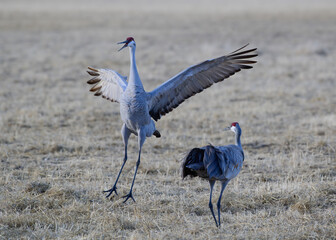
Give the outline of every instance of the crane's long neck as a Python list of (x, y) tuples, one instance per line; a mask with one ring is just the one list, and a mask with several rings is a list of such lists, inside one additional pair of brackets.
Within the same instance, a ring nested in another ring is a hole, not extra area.
[(137, 70), (136, 62), (135, 57), (135, 53), (136, 47), (134, 46), (135, 47), (130, 47), (130, 68), (129, 81), (129, 85), (132, 85), (138, 87), (142, 87), (143, 89), (143, 86)]
[(242, 148), (240, 139), (241, 135), (241, 130), (238, 126), (237, 131), (235, 135), (235, 143), (238, 147)]

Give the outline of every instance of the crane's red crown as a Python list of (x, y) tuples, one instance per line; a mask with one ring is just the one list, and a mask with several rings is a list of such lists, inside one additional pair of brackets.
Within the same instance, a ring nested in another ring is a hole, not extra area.
[(128, 43), (135, 40), (134, 39), (133, 37), (129, 37), (126, 39), (127, 43)]
[(235, 127), (238, 123), (239, 122), (234, 122), (230, 125), (233, 126)]

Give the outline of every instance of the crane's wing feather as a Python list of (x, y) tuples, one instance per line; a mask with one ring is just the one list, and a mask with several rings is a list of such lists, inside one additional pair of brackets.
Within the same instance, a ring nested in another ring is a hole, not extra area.
[(207, 145), (205, 149), (204, 159), (203, 161), (209, 177), (209, 179), (215, 178), (216, 179), (221, 179), (222, 176), (225, 171), (227, 164), (227, 159), (223, 153), (217, 148), (211, 145)]
[(242, 69), (249, 69), (253, 67), (250, 65), (256, 63), (256, 61), (248, 59), (257, 57), (256, 48), (243, 51), (239, 51), (248, 46), (246, 45), (228, 55), (205, 61), (199, 64), (190, 67), (180, 73), (164, 83), (152, 91), (148, 93), (148, 99), (150, 115), (156, 121), (166, 114), (170, 112), (187, 99), (209, 87), (213, 84), (224, 80)]
[(104, 98), (113, 102), (120, 102), (120, 98), (122, 93), (123, 93), (127, 86), (127, 80), (126, 82), (127, 77), (121, 75), (115, 71), (114, 71), (110, 69), (97, 69), (90, 67), (88, 67), (89, 70), (87, 71), (93, 78), (86, 82), (89, 84), (93, 84), (94, 85), (90, 90), (90, 91), (95, 92), (94, 96), (100, 96), (100, 95)]

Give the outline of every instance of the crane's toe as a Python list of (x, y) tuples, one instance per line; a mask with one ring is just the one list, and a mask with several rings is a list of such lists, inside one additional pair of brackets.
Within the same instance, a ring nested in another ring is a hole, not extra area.
[(153, 134), (155, 137), (160, 138), (161, 136), (160, 132), (157, 130), (155, 130)]
[(104, 193), (108, 193), (109, 194), (105, 197), (107, 198), (111, 196), (114, 191), (116, 195), (118, 195), (117, 190), (117, 188), (115, 184), (111, 189), (103, 191)]
[(132, 191), (130, 191), (129, 194), (126, 195), (121, 198), (127, 198), (122, 202), (125, 203), (127, 202), (125, 201), (129, 201), (127, 200), (131, 198), (134, 202), (136, 202), (134, 198), (133, 199)]

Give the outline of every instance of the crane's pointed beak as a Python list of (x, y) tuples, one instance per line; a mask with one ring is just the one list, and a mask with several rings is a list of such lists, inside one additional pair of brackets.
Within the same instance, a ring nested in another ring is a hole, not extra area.
[(228, 131), (232, 128), (231, 127), (228, 127), (224, 128), (224, 131)]
[(116, 43), (119, 44), (126, 44), (117, 51), (120, 51), (124, 48), (128, 46), (128, 44), (127, 40), (122, 42)]

